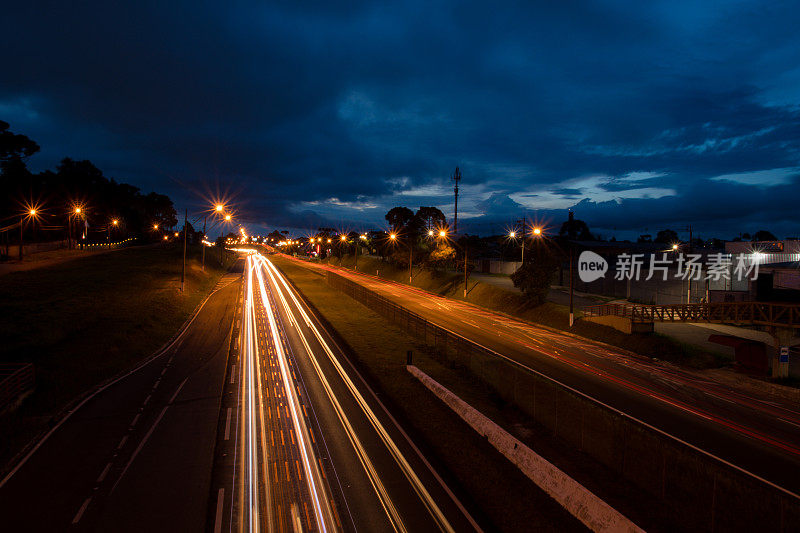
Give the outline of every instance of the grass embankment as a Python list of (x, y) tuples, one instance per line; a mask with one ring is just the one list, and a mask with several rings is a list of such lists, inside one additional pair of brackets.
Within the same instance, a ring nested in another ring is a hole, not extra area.
[[(722, 366), (730, 361), (722, 355), (680, 342), (661, 334), (625, 334), (610, 327), (578, 319), (572, 328), (569, 327), (569, 308), (549, 301), (537, 306), (530, 305), (520, 293), (472, 279), (468, 281), (468, 293), (466, 301), (482, 307), (514, 316), (526, 321), (571, 333), (583, 337), (600, 341), (643, 355), (694, 368), (712, 368)], [(463, 274), (414, 268), (414, 286), (450, 298), (463, 300)], [(379, 273), (380, 277), (403, 283), (408, 283), (408, 270), (372, 257), (358, 257), (359, 271), (371, 274)], [(354, 268), (353, 256), (346, 256), (340, 259), (333, 257), (326, 260), (332, 265)], [(576, 310), (576, 320), (582, 316), (580, 310)]]
[(36, 369), (36, 389), (17, 410), (0, 417), (0, 466), (5, 464), (62, 409), (77, 397), (101, 382), (132, 366), (155, 351), (170, 338), (213, 287), (224, 271), (215, 254), (207, 254), (205, 274), (200, 269), (200, 247), (189, 249), (185, 292), (179, 292), (183, 250), (178, 246), (150, 246), (129, 248), (102, 254), (98, 254), (32, 270), (9, 273), (0, 278), (0, 362), (33, 362)]
[[(533, 500), (525, 496), (540, 491), (509, 462), (451, 411), (405, 370), (406, 350), (414, 350), (414, 364), (442, 383), (450, 385), (454, 373), (427, 355), (429, 349), (422, 343), (414, 342), (407, 334), (364, 306), (328, 286), (323, 277), (285, 258), (273, 255), (272, 260), (290, 279), (338, 334), (351, 351), (356, 363), (380, 391), (382, 399), (391, 405), (392, 411), (415, 434), (415, 440), (425, 454), (444, 474), (446, 480), (478, 520), (491, 522), (493, 529), (509, 531), (519, 530), (521, 524), (529, 524), (537, 530), (567, 531), (581, 529), (565, 510), (541, 494)], [(478, 408), (485, 408), (490, 394), (478, 384), (464, 391), (464, 398)]]

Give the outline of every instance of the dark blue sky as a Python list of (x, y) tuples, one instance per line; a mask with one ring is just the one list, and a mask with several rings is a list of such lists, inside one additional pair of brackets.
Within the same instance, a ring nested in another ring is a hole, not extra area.
[(30, 161), (34, 169), (52, 168), (63, 156), (92, 159), (108, 176), (171, 195), (179, 206), (200, 207), (200, 195), (220, 189), (232, 193), (242, 215), (254, 224), (314, 227), (327, 219), (336, 225), (372, 227), (393, 205), (436, 205), (452, 215), (451, 172), (459, 164), (464, 176), (459, 208), (471, 231), (500, 231), (509, 220), (524, 214), (559, 224), (570, 207), (604, 235), (628, 236), (692, 224), (701, 235), (728, 237), (765, 228), (781, 236), (800, 234), (800, 37), (795, 26), (800, 10), (796, 2), (733, 1), (708, 3), (672, 0), (664, 2), (422, 2), (391, 6), (381, 2), (347, 2), (337, 8), (328, 2), (126, 2), (21, 2), (3, 8), (0, 31), (4, 59), (0, 79), (0, 118), (39, 142), (43, 151)]

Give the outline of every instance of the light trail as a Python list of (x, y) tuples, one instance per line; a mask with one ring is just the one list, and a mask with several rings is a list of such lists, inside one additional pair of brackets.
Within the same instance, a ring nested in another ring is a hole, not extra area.
[[(415, 472), (350, 378), (323, 337), (297, 299), (283, 276), (271, 262), (263, 256), (259, 254), (254, 257), (267, 268), (271, 278), (277, 287), (281, 286), (284, 290), (289, 295), (302, 317), (306, 325), (314, 335), (361, 409), (392, 455), (398, 465), (442, 531), (454, 531), (452, 527)], [(313, 351), (309, 353), (313, 359)]]
[(263, 307), (266, 312), (273, 343), (275, 349), (280, 370), (280, 377), (284, 387), (292, 423), (296, 433), (308, 490), (312, 498), (312, 505), (317, 523), (321, 531), (335, 530), (335, 524), (324, 482), (317, 466), (318, 463), (308, 435), (308, 429), (300, 414), (301, 406), (294, 387), (289, 380), (291, 374), (286, 356), (278, 330), (274, 314), (270, 305), (260, 265), (256, 271)]

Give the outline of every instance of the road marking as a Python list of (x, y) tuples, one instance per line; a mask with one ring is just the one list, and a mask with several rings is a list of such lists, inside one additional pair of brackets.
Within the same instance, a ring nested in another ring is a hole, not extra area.
[(221, 533), (222, 521), (223, 516), (224, 488), (219, 488), (218, 493), (216, 508), (216, 513), (214, 531), (216, 533)]
[(123, 436), (120, 442), (117, 447), (117, 449), (121, 449), (127, 441), (128, 437), (126, 434), (125, 436)]
[(138, 414), (136, 414), (130, 425), (131, 428), (133, 428), (137, 423), (140, 417), (140, 413)]
[(230, 382), (232, 384), (235, 382), (235, 378), (236, 364), (233, 364), (232, 366)]
[(142, 405), (145, 406), (148, 404), (151, 398), (152, 394), (149, 394), (145, 399)]
[(84, 502), (73, 519), (72, 522), (73, 525), (78, 523), (89, 504), (92, 498), (88, 497)]
[(231, 420), (232, 408), (228, 407), (227, 409), (227, 413), (225, 429), (225, 433), (224, 440), (228, 440), (230, 435), (230, 428)]
[(167, 404), (163, 409), (147, 433), (137, 447), (114, 485), (111, 490), (112, 493), (124, 476), (130, 466), (147, 441), (154, 431), (160, 421), (169, 407), (175, 399), (185, 384), (188, 380), (188, 376), (181, 383)]
[(105, 478), (112, 465), (113, 464), (109, 462), (104, 469), (98, 478), (96, 482), (97, 484), (102, 483), (102, 482)]

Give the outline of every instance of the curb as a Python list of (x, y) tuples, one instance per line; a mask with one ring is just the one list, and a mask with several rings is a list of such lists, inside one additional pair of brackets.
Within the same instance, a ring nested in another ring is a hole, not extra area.
[(562, 471), (537, 454), (520, 441), (415, 366), (409, 364), (406, 369), (468, 424), (517, 467), (530, 479), (572, 515), (593, 531), (612, 532), (644, 532), (638, 526)]

